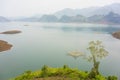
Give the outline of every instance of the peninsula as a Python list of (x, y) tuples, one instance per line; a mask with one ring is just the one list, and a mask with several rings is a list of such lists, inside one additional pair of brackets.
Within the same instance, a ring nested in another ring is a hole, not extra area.
[(1, 40), (0, 41), (0, 52), (7, 51), (5, 50), (10, 50), (12, 46), (12, 45), (5, 41)]

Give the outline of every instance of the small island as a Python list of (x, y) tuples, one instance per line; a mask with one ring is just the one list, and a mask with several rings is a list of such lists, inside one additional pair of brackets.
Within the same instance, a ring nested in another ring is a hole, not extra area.
[(1, 40), (0, 41), (0, 52), (7, 51), (5, 50), (10, 50), (12, 46), (12, 45), (5, 41)]
[(1, 32), (0, 34), (17, 34), (22, 32), (19, 30), (8, 30), (10, 31)]
[(120, 39), (120, 31), (119, 31), (112, 33), (112, 36), (118, 39)]

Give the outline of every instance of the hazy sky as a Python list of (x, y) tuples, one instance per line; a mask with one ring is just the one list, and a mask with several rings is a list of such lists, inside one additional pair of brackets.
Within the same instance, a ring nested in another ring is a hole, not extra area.
[(10, 17), (21, 16), (30, 16), (36, 14), (51, 14), (59, 10), (66, 8), (71, 8), (73, 9), (78, 8), (76, 9), (81, 8), (85, 8), (93, 6), (102, 6), (114, 3), (120, 3), (120, 0), (0, 0), (0, 16)]

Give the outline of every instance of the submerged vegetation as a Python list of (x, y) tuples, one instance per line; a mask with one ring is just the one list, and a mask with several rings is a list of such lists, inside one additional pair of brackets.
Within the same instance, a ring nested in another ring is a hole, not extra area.
[(100, 74), (99, 69), (100, 60), (108, 55), (108, 53), (105, 49), (104, 46), (103, 46), (101, 41), (92, 41), (89, 43), (89, 47), (87, 49), (89, 50), (89, 54), (87, 54), (80, 52), (73, 52), (69, 53), (69, 55), (75, 58), (79, 58), (77, 57), (81, 56), (85, 59), (86, 59), (94, 64), (93, 65), (93, 66), (90, 71), (83, 71), (76, 69), (68, 67), (70, 66), (64, 65), (63, 67), (57, 68), (53, 68), (46, 65), (44, 65), (41, 69), (41, 70), (34, 72), (30, 71), (26, 71), (22, 74), (19, 76), (18, 76), (12, 80), (118, 80), (116, 76), (107, 76), (109, 77), (103, 76), (104, 75)]

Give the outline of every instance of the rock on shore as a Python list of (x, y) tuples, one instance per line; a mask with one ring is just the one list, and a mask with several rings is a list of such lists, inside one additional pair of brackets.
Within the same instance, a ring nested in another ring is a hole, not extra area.
[(120, 31), (119, 31), (112, 33), (112, 36), (118, 39), (120, 39)]

